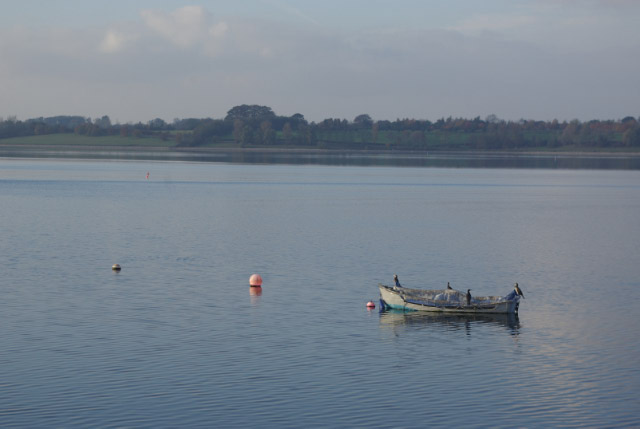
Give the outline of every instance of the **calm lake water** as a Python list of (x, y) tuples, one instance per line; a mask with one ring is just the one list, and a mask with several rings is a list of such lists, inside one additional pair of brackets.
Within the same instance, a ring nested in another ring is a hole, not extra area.
[[(640, 170), (381, 167), (82, 160), (0, 159), (0, 295), (0, 426), (5, 427), (498, 427), (640, 427), (640, 335), (636, 326), (640, 297)], [(377, 283), (391, 283), (394, 273), (408, 287), (471, 289), (477, 295), (507, 294), (517, 280), (525, 293), (518, 317), (441, 317), (412, 313), (367, 311), (365, 302), (378, 299)], [(264, 280), (261, 296), (250, 295), (248, 278), (258, 272)], [(110, 270), (114, 262), (123, 266), (120, 274)]]

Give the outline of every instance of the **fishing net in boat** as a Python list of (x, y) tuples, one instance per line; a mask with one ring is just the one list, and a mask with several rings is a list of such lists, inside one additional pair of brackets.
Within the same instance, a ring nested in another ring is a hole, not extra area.
[[(438, 304), (453, 304), (466, 305), (466, 292), (451, 289), (441, 290), (429, 290), (402, 288), (395, 289), (403, 298), (406, 302), (420, 302)], [(471, 296), (471, 304), (496, 304), (513, 298), (499, 296)]]

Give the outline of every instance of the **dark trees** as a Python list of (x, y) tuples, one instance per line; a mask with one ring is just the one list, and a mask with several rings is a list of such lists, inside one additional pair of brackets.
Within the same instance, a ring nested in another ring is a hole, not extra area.
[(276, 116), (270, 107), (265, 106), (253, 105), (248, 105), (244, 104), (242, 105), (234, 107), (228, 111), (225, 120), (232, 121), (238, 119), (246, 121), (265, 120)]
[(302, 114), (296, 113), (290, 116), (277, 116), (270, 107), (257, 105), (242, 105), (231, 108), (224, 119), (198, 118), (175, 119), (169, 124), (159, 117), (145, 123), (127, 124), (113, 124), (107, 115), (93, 119), (80, 116), (41, 117), (20, 121), (13, 117), (0, 120), (0, 139), (5, 138), (73, 132), (89, 136), (119, 135), (123, 137), (154, 137), (164, 139), (172, 138), (171, 130), (180, 131), (175, 137), (179, 146), (196, 146), (235, 141), (239, 145), (273, 146), (278, 144), (348, 148), (446, 149), (464, 149), (513, 150), (535, 148), (581, 147), (624, 148), (640, 147), (640, 120), (629, 115), (620, 120), (592, 120), (585, 123), (575, 119), (570, 122), (525, 120), (507, 121), (490, 114), (483, 120), (478, 116), (472, 119), (444, 117), (434, 122), (410, 118), (373, 121), (369, 114), (360, 114), (351, 122), (345, 119), (329, 118), (316, 123), (307, 121)]
[[(203, 121), (193, 129), (192, 136), (192, 140), (191, 144), (198, 146), (215, 142), (217, 140), (221, 139), (233, 131), (233, 124), (228, 121), (208, 119), (208, 120)], [(186, 145), (186, 142), (182, 143)]]
[(632, 127), (626, 130), (623, 135), (623, 144), (626, 146), (640, 146), (640, 125), (636, 122)]
[(360, 114), (354, 118), (354, 125), (361, 128), (370, 128), (373, 123), (373, 121), (369, 114)]

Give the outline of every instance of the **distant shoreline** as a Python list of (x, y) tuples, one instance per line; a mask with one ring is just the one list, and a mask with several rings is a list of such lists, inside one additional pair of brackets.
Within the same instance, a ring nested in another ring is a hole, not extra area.
[(387, 150), (268, 147), (186, 147), (145, 145), (49, 145), (45, 144), (25, 145), (0, 145), (0, 158), (8, 162), (12, 160), (105, 161), (166, 162), (187, 162), (221, 164), (282, 165), (309, 165), (381, 167), (490, 168), (516, 168), (622, 170), (640, 170), (640, 152), (561, 151), (483, 151), (471, 150), (449, 151), (444, 150), (434, 151)]
[(374, 156), (395, 156), (423, 158), (434, 156), (509, 157), (554, 157), (599, 158), (640, 157), (640, 151), (606, 151), (602, 150), (586, 151), (560, 151), (488, 150), (484, 151), (472, 150), (433, 150), (429, 151), (419, 150), (374, 150), (338, 149), (271, 147), (194, 147), (154, 146), (148, 145), (142, 146), (124, 145), (120, 146), (106, 145), (55, 145), (33, 144), (0, 144), (0, 156), (13, 156), (18, 153), (33, 154), (39, 152), (62, 155), (66, 153), (89, 154), (116, 154), (130, 153), (143, 154), (147, 153), (151, 155), (160, 153), (167, 154), (184, 154), (195, 155), (199, 153), (205, 154), (214, 154), (251, 153), (305, 155)]

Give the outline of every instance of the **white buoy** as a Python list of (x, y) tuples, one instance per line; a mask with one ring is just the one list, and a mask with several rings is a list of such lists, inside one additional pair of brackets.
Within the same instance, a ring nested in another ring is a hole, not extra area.
[(115, 271), (119, 271), (121, 270), (121, 266), (119, 264), (115, 264), (112, 266), (112, 270)]

